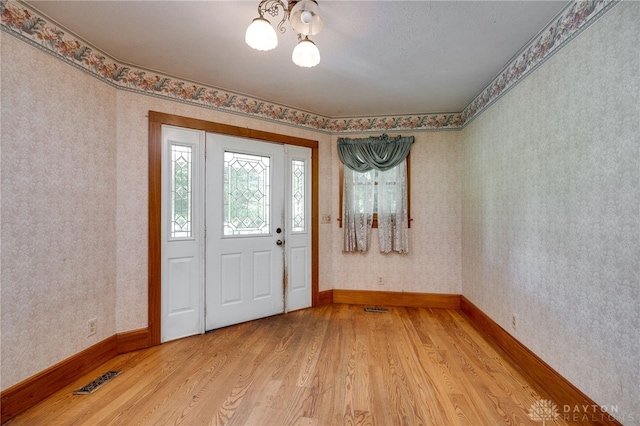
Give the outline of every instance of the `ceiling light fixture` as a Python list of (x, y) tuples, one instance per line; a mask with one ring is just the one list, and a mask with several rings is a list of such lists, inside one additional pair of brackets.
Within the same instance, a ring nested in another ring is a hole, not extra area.
[(258, 7), (259, 17), (254, 19), (247, 29), (245, 36), (246, 43), (251, 47), (257, 50), (266, 51), (274, 49), (278, 45), (277, 33), (268, 20), (264, 18), (264, 14), (268, 13), (273, 17), (278, 16), (281, 9), (284, 15), (277, 26), (278, 31), (283, 34), (286, 30), (283, 25), (288, 18), (292, 27), (298, 34), (298, 43), (292, 54), (292, 59), (295, 64), (302, 67), (312, 67), (320, 63), (320, 53), (314, 42), (310, 40), (307, 36), (318, 34), (323, 26), (323, 21), (320, 15), (320, 10), (316, 0), (290, 0), (286, 3), (281, 0), (262, 0)]

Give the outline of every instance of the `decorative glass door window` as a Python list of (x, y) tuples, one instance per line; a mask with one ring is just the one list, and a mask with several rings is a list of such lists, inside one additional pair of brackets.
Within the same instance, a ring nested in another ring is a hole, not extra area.
[(270, 157), (225, 151), (224, 156), (224, 209), (223, 232), (224, 236), (232, 236), (270, 234)]
[(306, 228), (305, 205), (305, 162), (300, 160), (291, 160), (291, 183), (292, 195), (291, 199), (292, 205), (291, 226), (292, 232), (304, 232)]
[(193, 190), (192, 161), (192, 147), (175, 144), (171, 144), (171, 218), (170, 233), (172, 239), (187, 238), (192, 238), (192, 200)]

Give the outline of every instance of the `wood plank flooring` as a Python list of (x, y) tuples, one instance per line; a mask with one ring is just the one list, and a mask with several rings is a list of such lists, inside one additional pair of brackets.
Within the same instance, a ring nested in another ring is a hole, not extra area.
[[(545, 396), (478, 334), (463, 314), (456, 310), (391, 307), (387, 313), (366, 312), (359, 305), (329, 305), (294, 312), (225, 328), (140, 351), (119, 356), (11, 421), (9, 425), (402, 425), (541, 425), (528, 417), (530, 406)], [(72, 395), (72, 391), (98, 377), (108, 370), (123, 370), (120, 375), (90, 395)], [(567, 424), (558, 418), (553, 425)]]

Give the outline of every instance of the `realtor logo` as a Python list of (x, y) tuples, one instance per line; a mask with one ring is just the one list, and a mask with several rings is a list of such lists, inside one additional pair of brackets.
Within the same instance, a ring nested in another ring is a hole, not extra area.
[(530, 406), (528, 417), (532, 420), (537, 421), (542, 421), (542, 425), (545, 426), (547, 421), (552, 421), (558, 419), (559, 415), (558, 411), (558, 407), (552, 401), (548, 400), (539, 400)]

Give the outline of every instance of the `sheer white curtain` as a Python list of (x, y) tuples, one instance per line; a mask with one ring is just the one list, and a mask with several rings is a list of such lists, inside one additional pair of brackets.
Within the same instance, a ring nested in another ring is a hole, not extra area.
[(406, 159), (398, 165), (386, 171), (371, 170), (367, 172), (357, 172), (345, 167), (343, 183), (343, 212), (344, 252), (366, 252), (370, 245), (371, 228), (377, 203), (377, 214), (379, 245), (380, 251), (386, 253), (393, 251), (400, 253), (408, 253), (409, 249), (408, 236), (408, 213)]
[(408, 238), (407, 174), (406, 159), (398, 165), (390, 170), (378, 172), (378, 178), (377, 193), (378, 197), (377, 210), (377, 214), (379, 241), (379, 247), (381, 252), (387, 253), (394, 251), (401, 253), (408, 253), (409, 249)]
[(357, 172), (345, 167), (344, 169), (343, 190), (343, 210), (344, 252), (367, 252), (370, 242), (370, 233), (373, 221), (375, 192), (375, 170), (371, 170), (363, 173)]

